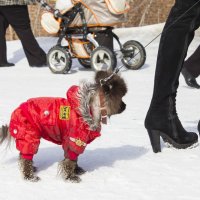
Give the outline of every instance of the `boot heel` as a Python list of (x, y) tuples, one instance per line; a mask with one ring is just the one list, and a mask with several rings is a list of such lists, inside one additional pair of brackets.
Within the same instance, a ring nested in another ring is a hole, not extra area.
[(160, 132), (156, 130), (151, 130), (147, 129), (149, 136), (152, 147), (152, 148), (155, 154), (156, 153), (161, 152), (160, 137)]

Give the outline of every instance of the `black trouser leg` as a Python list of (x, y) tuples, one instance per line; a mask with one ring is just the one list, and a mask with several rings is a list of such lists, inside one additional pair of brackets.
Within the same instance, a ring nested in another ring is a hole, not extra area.
[(29, 65), (33, 66), (35, 65), (37, 66), (42, 65), (46, 63), (46, 56), (45, 52), (41, 49), (34, 36), (31, 29), (29, 16), (28, 11), (28, 9), (26, 5), (22, 6), (18, 5), (13, 5), (15, 6), (4, 6), (3, 13), (6, 18), (13, 28), (21, 41), (24, 51), (29, 63)]
[(184, 63), (184, 68), (188, 69), (187, 70), (193, 77), (197, 78), (200, 74), (200, 45), (195, 51)]
[[(176, 147), (175, 144), (188, 144), (189, 146), (194, 142), (192, 141), (197, 141), (198, 136), (194, 133), (189, 136), (182, 126), (177, 116), (176, 111), (176, 95), (179, 82), (178, 80), (187, 51), (188, 47), (194, 36), (194, 32), (197, 27), (197, 20), (200, 14), (200, 3), (196, 6), (192, 8), (189, 12), (185, 13), (187, 10), (197, 2), (197, 0), (183, 1), (185, 0), (176, 0), (176, 2), (170, 13), (163, 31), (161, 38), (158, 54), (157, 61), (154, 84), (154, 90), (152, 99), (150, 107), (145, 120), (145, 127), (149, 130), (158, 130), (162, 133), (156, 132), (150, 132), (151, 136), (159, 133), (163, 138)], [(185, 12), (184, 16), (176, 22), (174, 23), (175, 20), (180, 17)], [(169, 138), (176, 142), (172, 144), (172, 141), (169, 141)], [(168, 138), (166, 140), (166, 134)]]
[(6, 34), (6, 29), (7, 29), (9, 24), (8, 23), (5, 17), (1, 14), (1, 9), (0, 11), (0, 64), (7, 63), (7, 55), (6, 40), (5, 36)]

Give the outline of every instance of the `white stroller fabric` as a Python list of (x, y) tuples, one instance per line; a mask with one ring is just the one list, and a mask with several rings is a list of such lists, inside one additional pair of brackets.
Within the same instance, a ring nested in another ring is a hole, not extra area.
[[(82, 5), (83, 10), (86, 21), (88, 27), (92, 27), (113, 26), (120, 23), (121, 23), (125, 21), (125, 14), (129, 9), (129, 7), (127, 3), (127, 0), (57, 0), (55, 5), (55, 9), (58, 9), (63, 14), (68, 12), (76, 3), (80, 2)], [(42, 15), (41, 19), (41, 23), (43, 27), (48, 33), (53, 34), (57, 33), (59, 31), (60, 27), (60, 22), (54, 18), (53, 14), (48, 12), (44, 12)], [(70, 27), (77, 27), (82, 26), (82, 22), (81, 18), (79, 14), (77, 14), (77, 15), (73, 21), (70, 25)]]
[(112, 12), (114, 14), (121, 14), (125, 12), (127, 8), (127, 0), (105, 0), (106, 3), (111, 13)]
[(67, 11), (73, 7), (74, 5), (72, 1), (70, 0), (57, 0), (55, 5), (55, 9), (57, 9), (61, 11)]
[(41, 24), (45, 31), (46, 31), (51, 34), (55, 34), (59, 31), (60, 27), (60, 23), (55, 19), (52, 13), (48, 12), (44, 12), (41, 17)]
[[(75, 0), (72, 2), (76, 3), (78, 2), (82, 3), (85, 17), (88, 26), (113, 26), (117, 24), (121, 23), (125, 21), (125, 14), (129, 9), (129, 7), (127, 3), (127, 0)], [(60, 10), (62, 13), (71, 8), (72, 1), (70, 0), (57, 0), (56, 4), (56, 8)], [(81, 26), (82, 22), (79, 13), (75, 18), (70, 26)], [(61, 6), (64, 5), (66, 6)]]

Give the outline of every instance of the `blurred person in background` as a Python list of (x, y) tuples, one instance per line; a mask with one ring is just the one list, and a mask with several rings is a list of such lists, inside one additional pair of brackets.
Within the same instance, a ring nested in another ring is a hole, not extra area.
[(198, 46), (198, 47), (195, 51), (184, 63), (182, 71), (182, 75), (184, 76), (185, 81), (187, 85), (193, 88), (200, 89), (200, 85), (197, 83), (196, 79), (200, 74), (200, 46)]
[(41, 67), (46, 65), (46, 54), (41, 48), (36, 40), (34, 36), (31, 28), (29, 15), (28, 10), (28, 4), (32, 4), (36, 2), (33, 0), (0, 0), (0, 67), (9, 67), (14, 66), (14, 64), (8, 62), (7, 57), (6, 36), (6, 30), (10, 24), (14, 30), (21, 41), (22, 45), (23, 48), (29, 64), (32, 67)]

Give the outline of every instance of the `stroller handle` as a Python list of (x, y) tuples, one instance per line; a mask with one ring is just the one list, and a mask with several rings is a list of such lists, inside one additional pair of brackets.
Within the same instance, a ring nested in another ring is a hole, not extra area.
[(43, 8), (49, 12), (51, 12), (54, 16), (56, 18), (62, 18), (60, 19), (67, 20), (68, 22), (68, 18), (62, 15), (62, 13), (57, 9), (55, 9), (49, 5), (46, 1), (42, 0), (37, 0), (41, 5)]
[(44, 9), (50, 12), (54, 13), (55, 9), (54, 11), (54, 7), (53, 9), (50, 5), (48, 5), (46, 1), (42, 0), (37, 0), (41, 5), (43, 8), (46, 8)]
[(48, 4), (45, 0), (37, 0), (41, 5), (44, 9), (52, 13), (53, 13), (55, 18), (60, 18), (65, 19), (65, 18), (60, 12), (58, 9), (55, 9)]

